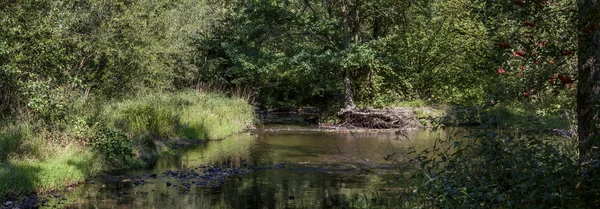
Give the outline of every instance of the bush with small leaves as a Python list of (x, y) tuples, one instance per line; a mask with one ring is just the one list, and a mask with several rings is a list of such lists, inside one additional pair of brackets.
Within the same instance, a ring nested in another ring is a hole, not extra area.
[(126, 169), (140, 167), (142, 164), (141, 160), (136, 159), (135, 151), (131, 141), (127, 137), (125, 133), (121, 131), (112, 129), (114, 130), (103, 130), (99, 132), (92, 140), (91, 138), (90, 144), (95, 152), (102, 157), (105, 162), (105, 164), (116, 170), (117, 169)]

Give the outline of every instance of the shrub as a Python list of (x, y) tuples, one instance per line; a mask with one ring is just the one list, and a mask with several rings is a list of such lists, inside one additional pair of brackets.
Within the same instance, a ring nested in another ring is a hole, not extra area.
[(412, 176), (412, 180), (419, 179), (426, 182), (418, 185), (412, 197), (416, 197), (415, 202), (425, 203), (429, 207), (466, 208), (546, 208), (559, 207), (563, 208), (582, 207), (581, 203), (576, 201), (579, 193), (575, 188), (579, 179), (577, 161), (576, 144), (568, 141), (560, 146), (557, 142), (567, 140), (538, 136), (528, 136), (528, 137), (500, 135), (494, 132), (484, 132), (474, 134), (468, 139), (438, 139), (435, 146), (418, 153), (414, 160), (419, 166)]
[(143, 163), (141, 161), (135, 158), (136, 156), (134, 148), (131, 141), (127, 139), (127, 135), (123, 132), (116, 130), (112, 130), (104, 130), (98, 133), (96, 137), (90, 142), (91, 147), (97, 154), (101, 156), (105, 163), (104, 164), (108, 165), (114, 169), (124, 169), (140, 167)]

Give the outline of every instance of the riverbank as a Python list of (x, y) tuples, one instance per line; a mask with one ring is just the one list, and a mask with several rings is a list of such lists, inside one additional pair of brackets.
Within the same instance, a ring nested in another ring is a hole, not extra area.
[(108, 102), (98, 98), (82, 98), (72, 103), (71, 111), (65, 119), (53, 122), (20, 120), (20, 122), (5, 122), (0, 131), (0, 199), (16, 199), (26, 194), (64, 189), (101, 173), (116, 170), (139, 168), (154, 162), (159, 155), (170, 152), (175, 148), (209, 139), (220, 139), (252, 126), (254, 117), (252, 106), (245, 100), (212, 93), (204, 93), (188, 91), (179, 93), (157, 93), (142, 95), (130, 99)]
[[(574, 112), (562, 109), (548, 110), (551, 108), (531, 103), (520, 103), (500, 104), (484, 106), (456, 106), (444, 104), (430, 104), (416, 101), (414, 102), (406, 102), (379, 108), (369, 107), (361, 109), (351, 116), (373, 116), (369, 121), (362, 118), (356, 124), (344, 125), (337, 112), (321, 113), (317, 120), (320, 129), (341, 130), (353, 129), (351, 130), (370, 129), (374, 127), (362, 126), (361, 122), (366, 121), (370, 124), (375, 124), (371, 121), (377, 119), (392, 125), (398, 125), (400, 129), (429, 128), (442, 126), (479, 127), (490, 128), (502, 130), (516, 130), (527, 133), (548, 133), (554, 135), (568, 136), (571, 135), (571, 124), (575, 124), (574, 117)], [(397, 117), (391, 117), (389, 113), (396, 113)], [(394, 124), (398, 119), (402, 117), (403, 121)], [(307, 121), (305, 118), (301, 118), (302, 122)], [(358, 117), (349, 117), (355, 119)]]

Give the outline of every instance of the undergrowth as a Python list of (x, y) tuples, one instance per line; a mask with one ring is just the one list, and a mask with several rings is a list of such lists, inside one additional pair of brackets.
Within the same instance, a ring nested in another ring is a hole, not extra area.
[(413, 172), (391, 182), (397, 189), (394, 195), (399, 200), (400, 206), (408, 208), (586, 208), (598, 203), (584, 203), (579, 198), (582, 192), (576, 189), (580, 176), (577, 161), (578, 156), (577, 147), (577, 141), (565, 138), (550, 137), (541, 135), (523, 135), (515, 131), (503, 131), (487, 129), (472, 131), (467, 138), (443, 137), (437, 137), (434, 146), (423, 150), (417, 150), (413, 148), (410, 154), (415, 154), (411, 161)]

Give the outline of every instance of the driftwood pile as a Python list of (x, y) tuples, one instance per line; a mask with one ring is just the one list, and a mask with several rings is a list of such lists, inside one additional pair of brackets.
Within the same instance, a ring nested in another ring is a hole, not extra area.
[(362, 128), (385, 129), (401, 129), (416, 128), (420, 126), (419, 122), (416, 118), (412, 109), (408, 108), (389, 108), (381, 109), (361, 108), (363, 109), (355, 108), (344, 108), (338, 112), (338, 116), (342, 119), (340, 126), (352, 128)]

